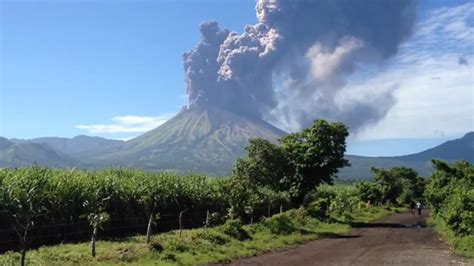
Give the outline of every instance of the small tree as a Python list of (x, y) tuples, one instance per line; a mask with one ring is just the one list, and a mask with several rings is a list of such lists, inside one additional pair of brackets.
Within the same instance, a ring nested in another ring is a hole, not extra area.
[(227, 218), (230, 219), (241, 218), (248, 214), (253, 221), (253, 219), (259, 200), (256, 196), (255, 190), (253, 185), (247, 180), (236, 178), (232, 178), (229, 182), (225, 184), (224, 190), (225, 194), (225, 198), (228, 203), (228, 211)]
[(91, 182), (89, 187), (86, 187), (86, 198), (88, 199), (83, 202), (83, 206), (85, 209), (85, 213), (81, 217), (86, 218), (89, 224), (92, 228), (91, 245), (91, 253), (92, 257), (96, 257), (96, 246), (97, 234), (99, 230), (103, 229), (104, 224), (110, 219), (110, 215), (106, 211), (110, 198), (107, 192), (106, 185), (107, 179), (96, 178), (97, 173), (88, 173), (89, 180), (93, 180), (96, 182)]
[(162, 175), (148, 174), (144, 176), (137, 176), (135, 184), (139, 185), (136, 188), (139, 202), (143, 205), (148, 218), (146, 238), (146, 243), (149, 244), (151, 240), (152, 230), (153, 225), (159, 220), (159, 209), (165, 207), (166, 203), (170, 200), (171, 195), (170, 187), (163, 180)]
[(45, 193), (48, 181), (49, 169), (36, 166), (29, 168), (23, 168), (9, 174), (3, 181), (3, 185), (1, 186), (2, 192), (1, 192), (5, 205), (3, 208), (12, 221), (11, 225), (19, 240), (21, 251), (21, 266), (25, 265), (26, 254), (30, 241), (28, 233), (33, 229), (35, 225), (47, 212), (46, 206), (47, 202), (47, 198)]
[(179, 234), (181, 237), (183, 226), (183, 215), (195, 206), (201, 204), (205, 196), (205, 189), (204, 189), (207, 185), (206, 181), (204, 177), (199, 175), (190, 175), (192, 176), (180, 177), (175, 179), (174, 184), (171, 195), (172, 195), (172, 198), (179, 210), (178, 222), (179, 226)]

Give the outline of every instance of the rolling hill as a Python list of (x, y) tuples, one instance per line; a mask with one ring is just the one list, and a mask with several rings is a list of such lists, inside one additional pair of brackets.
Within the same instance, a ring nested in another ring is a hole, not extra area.
[(343, 179), (357, 179), (361, 178), (365, 179), (373, 177), (369, 167), (388, 168), (398, 166), (404, 166), (412, 168), (418, 171), (419, 174), (423, 176), (428, 176), (432, 173), (431, 160), (434, 159), (438, 159), (450, 162), (460, 160), (465, 160), (474, 164), (474, 132), (469, 132), (461, 138), (449, 141), (448, 141), (430, 149), (417, 153), (402, 156), (386, 157), (366, 157), (362, 156), (346, 155), (346, 157), (352, 165), (341, 170), (338, 176)]
[(36, 143), (45, 144), (58, 151), (71, 157), (80, 159), (81, 158), (93, 155), (100, 153), (104, 150), (122, 145), (125, 141), (107, 139), (98, 137), (94, 137), (82, 135), (80, 135), (73, 138), (50, 137), (36, 138), (27, 140), (19, 139), (11, 139), (10, 141), (17, 144), (22, 143)]
[(0, 167), (12, 167), (27, 166), (36, 163), (40, 165), (45, 165), (53, 167), (71, 167), (79, 164), (78, 162), (66, 155), (59, 152), (48, 145), (43, 143), (15, 143), (0, 137)]

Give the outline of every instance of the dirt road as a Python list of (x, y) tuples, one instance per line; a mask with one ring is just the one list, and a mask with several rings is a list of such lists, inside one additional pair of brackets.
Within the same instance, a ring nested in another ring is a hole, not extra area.
[(426, 214), (420, 216), (414, 216), (410, 213), (398, 213), (371, 224), (359, 224), (350, 234), (311, 242), (294, 248), (267, 253), (259, 256), (238, 260), (230, 265), (283, 265), (287, 266), (296, 265), (403, 265), (474, 265), (466, 260), (452, 254), (448, 247), (432, 229), (426, 227)]

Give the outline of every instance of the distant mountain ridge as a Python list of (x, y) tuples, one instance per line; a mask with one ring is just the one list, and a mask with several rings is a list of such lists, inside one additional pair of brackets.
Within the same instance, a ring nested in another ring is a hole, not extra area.
[(394, 157), (404, 160), (410, 160), (421, 161), (433, 159), (433, 158), (447, 160), (465, 160), (470, 162), (474, 162), (474, 132), (469, 132), (459, 139), (451, 140), (432, 148), (418, 153)]
[[(111, 140), (97, 137), (79, 136), (70, 139), (53, 137), (41, 138), (26, 140), (0, 138), (0, 167), (14, 167), (28, 165), (35, 163), (57, 167), (70, 167), (77, 166), (87, 168), (98, 168), (114, 166), (136, 167), (147, 170), (194, 171), (202, 172), (213, 175), (230, 175), (234, 160), (245, 154), (245, 148), (250, 138), (261, 137), (276, 142), (278, 138), (287, 133), (260, 119), (246, 117), (217, 108), (211, 107), (197, 107), (190, 109), (185, 109), (162, 125), (146, 133), (128, 141)], [(369, 167), (386, 168), (400, 166), (410, 167), (416, 170), (423, 176), (428, 176), (432, 173), (431, 159), (439, 159), (447, 161), (465, 160), (474, 163), (474, 132), (470, 132), (461, 138), (449, 141), (421, 152), (402, 156), (386, 157), (370, 157), (351, 155), (345, 155), (352, 165), (341, 170), (337, 176), (341, 179), (367, 179), (373, 177)]]
[(66, 155), (54, 149), (48, 145), (43, 143), (16, 143), (9, 141), (4, 138), (0, 138), (0, 167), (13, 167), (28, 166), (36, 163), (40, 165), (45, 165), (53, 167), (69, 167), (78, 165), (78, 162)]
[(10, 141), (14, 143), (41, 143), (46, 144), (55, 149), (67, 155), (77, 157), (75, 156), (81, 157), (81, 154), (86, 154), (90, 152), (94, 153), (100, 150), (104, 150), (109, 148), (116, 147), (124, 143), (124, 141), (107, 139), (98, 137), (87, 136), (83, 135), (79, 135), (72, 138), (52, 137), (48, 137), (36, 138), (27, 140), (19, 139), (11, 139)]
[(419, 174), (423, 176), (429, 176), (432, 172), (431, 159), (438, 159), (450, 162), (460, 160), (465, 160), (471, 163), (474, 163), (474, 132), (469, 132), (461, 138), (448, 141), (432, 148), (421, 152), (402, 156), (384, 157), (370, 157), (350, 155), (345, 155), (352, 165), (353, 166), (344, 168), (339, 173), (338, 177), (345, 179), (369, 178), (373, 176), (370, 167), (387, 168), (398, 166), (403, 166), (410, 167), (418, 171)]

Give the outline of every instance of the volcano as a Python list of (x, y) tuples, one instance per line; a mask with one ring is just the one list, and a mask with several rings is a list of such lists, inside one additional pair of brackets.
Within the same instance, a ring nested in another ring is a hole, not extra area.
[(128, 141), (119, 147), (115, 147), (96, 157), (91, 158), (90, 161), (102, 165), (116, 165), (153, 170), (195, 171), (218, 175), (228, 175), (236, 158), (244, 155), (249, 139), (259, 137), (274, 142), (287, 133), (260, 119), (237, 114), (220, 108), (205, 106), (198, 106), (191, 108), (184, 108), (175, 116), (160, 126), (138, 137)]

